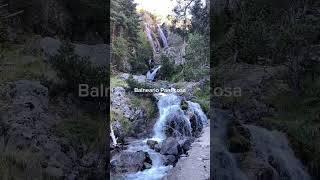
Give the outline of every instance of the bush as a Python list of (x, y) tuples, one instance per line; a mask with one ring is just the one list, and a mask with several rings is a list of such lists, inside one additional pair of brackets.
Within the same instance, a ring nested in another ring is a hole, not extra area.
[(174, 61), (170, 60), (169, 57), (165, 56), (166, 55), (161, 55), (161, 65), (160, 74), (162, 78), (167, 80), (171, 80), (171, 79), (175, 73), (175, 66)]
[(203, 36), (197, 33), (191, 33), (193, 34), (189, 34), (188, 40), (188, 44), (186, 48), (186, 63), (183, 71), (185, 80), (190, 81), (198, 81), (209, 74), (209, 68), (210, 64), (209, 59), (209, 43), (207, 39)]
[(112, 63), (115, 67), (117, 70), (124, 71), (128, 71), (132, 68), (129, 67), (129, 59), (133, 58), (132, 57), (131, 54), (129, 50), (129, 43), (127, 40), (120, 36), (115, 38), (112, 45)]
[[(246, 0), (241, 3), (239, 9), (228, 15), (224, 13), (219, 14), (214, 17), (214, 32), (220, 36), (215, 38), (212, 57), (215, 62), (221, 62), (232, 58), (236, 61), (249, 63), (252, 64), (278, 64), (287, 61), (287, 56), (289, 52), (298, 48), (304, 47), (315, 43), (319, 36), (319, 23), (315, 24), (312, 19), (309, 18), (304, 14), (300, 12), (306, 5), (306, 3), (302, 4), (299, 1), (292, 4), (287, 1), (280, 2), (274, 1), (260, 0), (256, 1), (252, 0)], [(221, 22), (222, 20), (227, 23)]]

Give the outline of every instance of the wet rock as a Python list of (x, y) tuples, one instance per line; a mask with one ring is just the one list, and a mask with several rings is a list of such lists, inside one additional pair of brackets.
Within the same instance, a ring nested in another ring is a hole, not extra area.
[(138, 152), (122, 152), (114, 157), (112, 161), (110, 162), (111, 168), (112, 173), (121, 173), (134, 172), (141, 171), (149, 167), (150, 166), (146, 164), (151, 164), (152, 166), (152, 161), (148, 153), (146, 152), (140, 151), (136, 151)]
[(160, 152), (161, 150), (161, 145), (160, 144), (156, 144), (154, 147), (154, 149), (156, 152)]
[(164, 155), (171, 155), (178, 156), (182, 154), (182, 150), (180, 145), (178, 141), (174, 138), (171, 137), (167, 138), (167, 139), (163, 141), (161, 148), (160, 153)]
[(151, 149), (155, 149), (155, 145), (159, 144), (158, 143), (157, 141), (153, 140), (147, 140), (147, 144), (150, 148)]
[(167, 118), (165, 129), (165, 133), (167, 137), (179, 137), (190, 136), (192, 135), (191, 132), (189, 123), (187, 118), (182, 110), (177, 110), (168, 115)]

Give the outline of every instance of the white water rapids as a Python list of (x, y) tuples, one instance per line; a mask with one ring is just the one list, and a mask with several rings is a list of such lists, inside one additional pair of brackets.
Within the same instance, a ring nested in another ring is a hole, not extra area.
[[(187, 114), (186, 116), (180, 106), (181, 101), (181, 97), (174, 94), (161, 94), (158, 103), (158, 108), (160, 112), (160, 115), (153, 129), (155, 135), (151, 139), (159, 142), (163, 141), (166, 137), (164, 130), (165, 130), (166, 121), (173, 115), (178, 115), (183, 117), (183, 118), (189, 126), (189, 130), (191, 133), (191, 128), (189, 120)], [(142, 140), (138, 140), (130, 143), (129, 147), (126, 151), (134, 152), (141, 151), (148, 152), (152, 161), (152, 167), (149, 169), (135, 173), (130, 174), (125, 177), (126, 180), (160, 180), (165, 176), (167, 172), (173, 166), (164, 166), (163, 164), (162, 155), (149, 148), (147, 144), (147, 138)], [(199, 117), (203, 123), (207, 123), (207, 118), (201, 109), (199, 104), (188, 101), (189, 106), (188, 110), (192, 112)]]
[(158, 68), (154, 68), (148, 71), (146, 76), (147, 78), (147, 80), (153, 81), (158, 71), (160, 70), (161, 66), (156, 67)]

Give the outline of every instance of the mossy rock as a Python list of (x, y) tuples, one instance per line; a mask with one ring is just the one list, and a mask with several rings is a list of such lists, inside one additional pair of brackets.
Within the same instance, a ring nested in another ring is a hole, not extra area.
[(181, 100), (181, 109), (185, 111), (186, 110), (188, 109), (188, 105), (187, 101), (183, 100), (182, 102)]

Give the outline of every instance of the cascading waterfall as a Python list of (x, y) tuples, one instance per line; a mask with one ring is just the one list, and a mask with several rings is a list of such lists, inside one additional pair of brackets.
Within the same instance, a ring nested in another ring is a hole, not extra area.
[(110, 126), (110, 132), (111, 130), (110, 135), (112, 139), (113, 145), (116, 146), (117, 144), (117, 139), (114, 133), (114, 131), (111, 123)]
[[(166, 122), (174, 117), (174, 120), (179, 120), (183, 122), (179, 122), (185, 129), (184, 135), (191, 136), (191, 127), (190, 123), (189, 118), (181, 108), (181, 104), (182, 98), (174, 94), (165, 94), (161, 93), (158, 103), (158, 107), (160, 115), (153, 129), (154, 135), (151, 139), (159, 142), (163, 141), (166, 137), (165, 132)], [(164, 166), (161, 155), (148, 147), (146, 143), (148, 139), (140, 140), (131, 143), (127, 151), (136, 152), (141, 150), (145, 152), (148, 152), (152, 161), (152, 168), (139, 172), (127, 175), (126, 178), (128, 180), (160, 180), (165, 176), (167, 172), (173, 166)], [(200, 105), (194, 102), (188, 101), (189, 106), (188, 110), (196, 115), (198, 120), (203, 123), (207, 123), (207, 118), (201, 109)]]
[(207, 116), (205, 114), (202, 110), (200, 105), (198, 103), (190, 102), (192, 101), (187, 101), (188, 103), (189, 110), (197, 116), (198, 116), (198, 120), (199, 118), (203, 124), (207, 124), (208, 122)]
[(156, 67), (158, 68), (154, 68), (148, 71), (146, 77), (147, 75), (147, 80), (153, 81), (157, 73), (161, 67), (161, 66)]
[(146, 23), (145, 25), (147, 37), (152, 47), (154, 52), (158, 52), (158, 49), (155, 47), (153, 38), (152, 37), (152, 32), (149, 26), (150, 25)]
[(168, 46), (168, 41), (162, 29), (158, 23), (157, 27), (158, 25), (158, 31), (160, 35), (161, 39), (163, 43), (164, 48), (167, 48)]
[(168, 116), (173, 115), (177, 113), (180, 115), (178, 116), (184, 115), (180, 113), (182, 111), (180, 107), (181, 101), (181, 99), (177, 96), (173, 94), (165, 95), (166, 94), (161, 94), (161, 97), (159, 101), (158, 102), (158, 107), (160, 115), (159, 118), (156, 123), (153, 130), (154, 132), (154, 138), (160, 141), (163, 141), (161, 140), (165, 139), (164, 128), (166, 124), (166, 119), (167, 121)]
[(272, 171), (276, 171), (268, 175), (271, 177), (266, 179), (272, 179), (305, 180), (309, 180), (311, 179), (300, 161), (296, 158), (294, 153), (289, 144), (287, 137), (282, 133), (278, 131), (272, 131), (252, 125), (243, 125), (250, 131), (251, 152), (244, 155), (247, 160), (235, 157), (240, 157), (240, 153), (234, 154), (227, 149), (228, 135), (228, 127), (235, 119), (231, 111), (227, 111), (219, 109), (213, 109), (213, 118), (212, 116), (213, 130), (211, 136), (211, 151), (212, 161), (214, 162), (214, 166), (212, 166), (212, 171), (216, 172), (212, 178), (215, 179), (227, 179), (248, 180), (252, 178), (247, 177), (247, 172), (240, 168), (239, 163), (241, 163), (239, 160), (247, 162), (262, 162), (269, 166)]
[(259, 127), (251, 125), (245, 126), (249, 129), (251, 136), (253, 146), (252, 151), (260, 155), (256, 158), (260, 158), (266, 161), (270, 161), (272, 158), (272, 164), (277, 164), (276, 169), (279, 174), (279, 179), (302, 180), (309, 180), (311, 179), (309, 175), (305, 170), (302, 164), (295, 156), (293, 151), (289, 145), (288, 139), (283, 133), (276, 131), (270, 131), (266, 129)]

